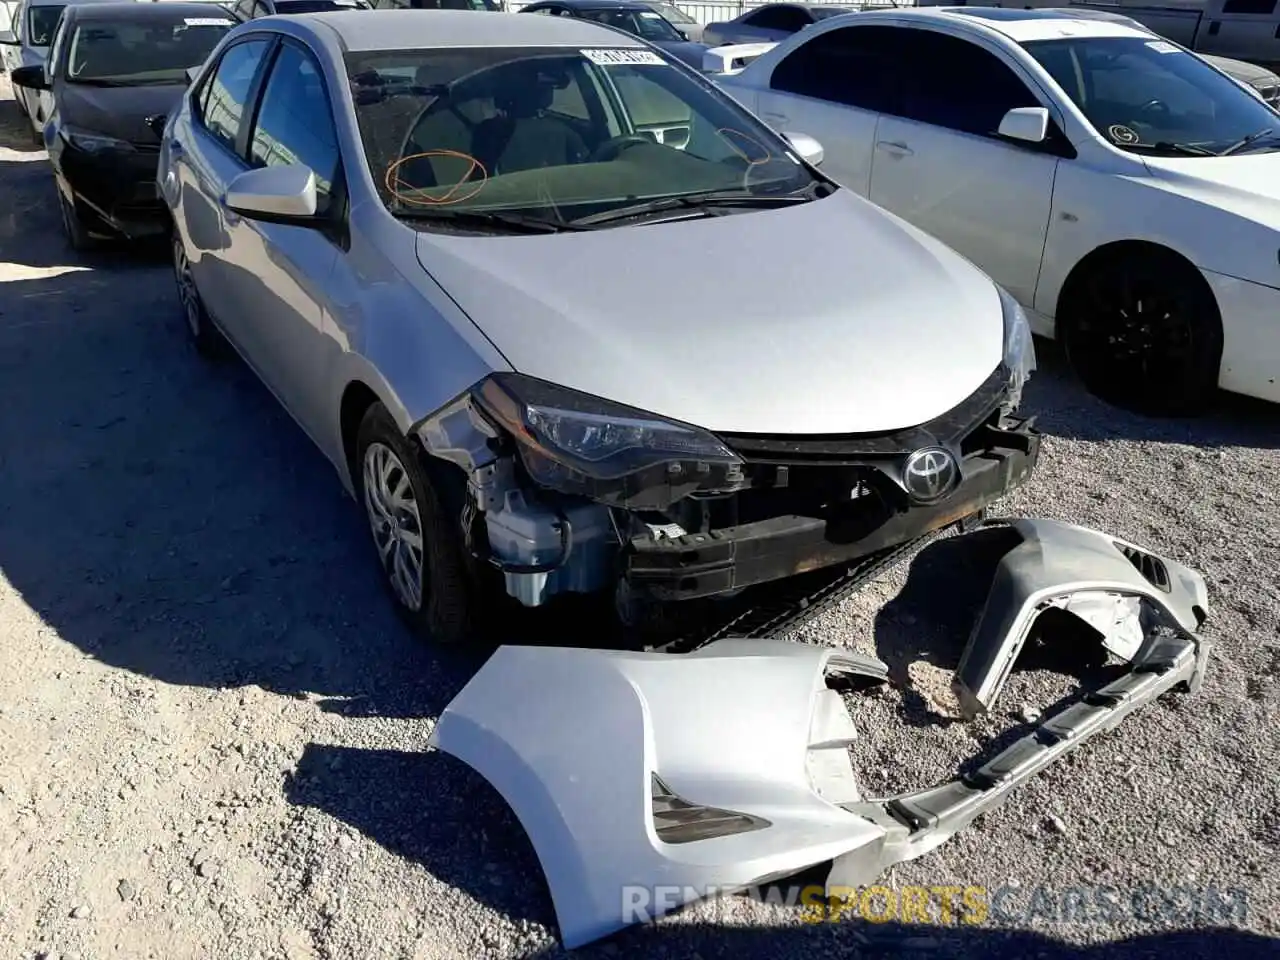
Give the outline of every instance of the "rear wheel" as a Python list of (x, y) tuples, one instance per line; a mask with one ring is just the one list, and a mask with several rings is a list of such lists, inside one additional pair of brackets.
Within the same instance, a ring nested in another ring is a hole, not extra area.
[(1223, 341), (1220, 316), (1212, 292), (1193, 266), (1169, 251), (1149, 249), (1102, 261), (1071, 280), (1057, 319), (1067, 359), (1090, 393), (1119, 407), (1154, 416), (1182, 416), (1204, 412), (1216, 393)]
[(366, 412), (359, 427), (354, 464), (354, 478), (386, 584), (399, 613), (420, 633), (441, 644), (456, 645), (472, 638), (480, 625), (480, 585), (468, 560), (462, 536), (461, 508), (444, 488), (448, 475), (433, 477), (416, 446), (402, 434), (384, 405), (375, 402)]

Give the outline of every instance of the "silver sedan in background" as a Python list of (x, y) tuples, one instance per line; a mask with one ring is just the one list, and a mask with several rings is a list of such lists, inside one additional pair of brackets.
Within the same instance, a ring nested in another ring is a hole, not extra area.
[[(332, 462), (363, 508), (392, 597), (409, 621), (439, 641), (460, 641), (508, 598), (533, 607), (559, 594), (611, 595), (624, 618), (846, 561), (973, 516), (1031, 473), (1039, 437), (1015, 411), (1034, 360), (1026, 318), (1008, 295), (955, 253), (832, 182), (813, 166), (821, 147), (801, 134), (775, 134), (707, 80), (639, 39), (582, 19), (409, 10), (261, 17), (230, 30), (165, 125), (157, 182), (173, 217), (173, 261), (187, 327), (198, 348), (213, 354), (224, 334)], [(676, 282), (692, 262), (733, 285)]]
[(859, 11), (858, 5), (840, 6), (823, 3), (769, 2), (749, 9), (733, 20), (707, 24), (703, 29), (701, 42), (713, 46), (749, 43), (779, 42), (821, 20), (829, 17)]

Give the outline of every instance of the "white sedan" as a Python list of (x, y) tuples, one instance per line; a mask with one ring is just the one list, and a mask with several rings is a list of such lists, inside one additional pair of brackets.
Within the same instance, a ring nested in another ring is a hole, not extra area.
[(960, 7), (859, 13), (830, 19), (766, 51), (737, 74), (716, 77), (723, 87), (777, 129), (802, 129), (822, 140), (829, 175), (938, 238), (979, 265), (1024, 304), (1036, 333), (1061, 339), (1075, 370), (1094, 393), (1114, 403), (1151, 413), (1176, 414), (1202, 410), (1218, 387), (1280, 403), (1280, 114), (1203, 60), (1174, 44), (1124, 24), (1071, 17), (1053, 11)]

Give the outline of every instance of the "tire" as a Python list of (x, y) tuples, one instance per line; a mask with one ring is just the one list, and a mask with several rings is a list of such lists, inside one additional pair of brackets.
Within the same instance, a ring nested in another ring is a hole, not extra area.
[(481, 628), (482, 588), (462, 540), (461, 506), (445, 489), (447, 465), (438, 470), (427, 470), (425, 459), (414, 443), (403, 435), (384, 406), (375, 402), (365, 413), (358, 431), (353, 471), (358, 500), (365, 513), (384, 581), (398, 612), (415, 631), (438, 644), (456, 646), (475, 638)]
[(73, 202), (69, 201), (59, 191), (59, 203), (63, 229), (69, 245), (74, 251), (81, 252), (90, 251), (96, 247), (96, 241), (91, 235), (80, 216), (75, 210)]
[(1065, 353), (1072, 368), (1091, 394), (1120, 408), (1152, 416), (1188, 416), (1206, 412), (1216, 395), (1223, 345), (1221, 318), (1211, 290), (1195, 268), (1170, 251), (1147, 249), (1100, 262), (1069, 282), (1058, 318)]
[(222, 355), (224, 343), (221, 335), (212, 322), (200, 296), (180, 234), (175, 230), (170, 234), (175, 281), (186, 329), (190, 340), (199, 354), (207, 358), (216, 358)]

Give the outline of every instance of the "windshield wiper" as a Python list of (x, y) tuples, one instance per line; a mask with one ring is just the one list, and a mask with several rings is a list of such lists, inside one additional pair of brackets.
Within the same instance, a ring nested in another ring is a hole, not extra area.
[(399, 207), (391, 210), (394, 216), (411, 220), (444, 222), (466, 227), (499, 227), (511, 232), (536, 234), (578, 230), (583, 229), (572, 223), (557, 219), (549, 219), (508, 212), (446, 209), (406, 209)]
[(816, 189), (822, 182), (816, 180), (814, 184), (799, 191), (782, 194), (754, 194), (742, 189), (707, 191), (659, 198), (607, 210), (570, 221), (575, 226), (590, 227), (647, 215), (667, 213), (674, 211), (726, 207), (777, 207), (806, 202), (816, 197)]
[(1212, 157), (1220, 155), (1214, 151), (1194, 143), (1185, 143), (1165, 141), (1150, 143), (1143, 143), (1139, 142), (1116, 144), (1125, 149), (1152, 151), (1167, 153), (1175, 153), (1193, 156)]
[(1272, 134), (1275, 128), (1264, 128), (1249, 135), (1237, 141), (1229, 146), (1218, 152), (1217, 156), (1227, 156), (1237, 152), (1251, 145), (1257, 141)]

